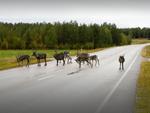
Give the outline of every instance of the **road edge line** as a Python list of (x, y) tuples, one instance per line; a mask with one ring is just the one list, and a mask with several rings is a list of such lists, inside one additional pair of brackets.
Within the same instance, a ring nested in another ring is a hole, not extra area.
[(140, 49), (137, 54), (133, 61), (130, 65), (126, 72), (124, 74), (120, 79), (115, 85), (108, 95), (107, 96), (103, 101), (98, 108), (95, 113), (100, 113), (103, 108), (112, 95), (118, 86), (124, 78), (133, 64), (137, 58), (141, 50), (142, 49)]

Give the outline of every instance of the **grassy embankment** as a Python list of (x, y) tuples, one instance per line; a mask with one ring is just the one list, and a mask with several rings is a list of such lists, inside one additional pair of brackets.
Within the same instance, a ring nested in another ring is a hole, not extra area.
[[(38, 62), (37, 61), (33, 55), (32, 57), (32, 50), (0, 50), (0, 70), (8, 69), (11, 68), (18, 67), (18, 64), (16, 60), (15, 55), (22, 55), (27, 54), (31, 56), (30, 59), (30, 64), (34, 64)], [(142, 39), (133, 39), (132, 42), (132, 44), (137, 44), (150, 43), (150, 40)], [(47, 53), (47, 58), (52, 58), (53, 56), (54, 50), (38, 50), (38, 53)], [(83, 54), (85, 52), (89, 53), (102, 50), (107, 48), (98, 48), (100, 49), (87, 50), (83, 50)], [(70, 51), (71, 53), (71, 55), (76, 55), (76, 50), (58, 50), (58, 52)], [(25, 60), (23, 64), (26, 65), (26, 61)], [(41, 62), (44, 62), (44, 60), (41, 60)], [(46, 60), (49, 61), (51, 60)]]
[[(33, 56), (32, 55), (32, 50), (0, 50), (0, 70), (2, 70), (12, 68), (17, 67), (19, 66), (16, 59), (15, 55), (18, 56), (18, 55), (22, 55), (26, 54), (30, 55), (30, 64), (36, 64), (37, 62), (36, 58)], [(47, 53), (47, 58), (53, 58), (53, 56), (54, 50), (39, 50), (36, 52), (41, 53)], [(89, 53), (102, 50), (107, 48), (98, 48), (100, 49), (86, 50), (82, 50), (83, 53)], [(78, 51), (74, 50), (56, 50), (59, 52), (70, 51), (71, 53), (71, 55), (76, 55), (76, 52)], [(27, 62), (25, 61), (27, 60), (24, 60), (23, 65), (25, 66)], [(50, 61), (50, 59), (47, 59), (47, 61)], [(41, 60), (41, 62), (44, 62), (44, 60)], [(20, 64), (22, 65), (21, 62)]]
[[(143, 61), (141, 65), (141, 69), (137, 84), (137, 91), (136, 95), (135, 106), (134, 113), (150, 113), (150, 61)], [(145, 51), (145, 47), (143, 48), (142, 55), (144, 57), (150, 58), (150, 46), (146, 46), (146, 54)]]

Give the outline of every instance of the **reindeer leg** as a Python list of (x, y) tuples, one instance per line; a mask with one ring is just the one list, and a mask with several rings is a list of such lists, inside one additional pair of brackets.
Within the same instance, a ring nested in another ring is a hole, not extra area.
[(91, 62), (88, 63), (91, 65), (91, 69), (93, 66), (93, 59), (91, 64)]
[(37, 58), (37, 61), (38, 65), (36, 66), (39, 66), (39, 62)]
[(79, 61), (79, 68), (81, 68), (81, 61)]
[(65, 60), (64, 58), (63, 61), (63, 65), (64, 67)]
[(28, 64), (28, 58), (27, 61), (26, 68)]
[(97, 60), (95, 60), (95, 67), (97, 63)]
[(27, 59), (27, 63), (26, 68), (28, 65), (28, 68), (30, 63), (29, 59)]
[(66, 63), (69, 63), (69, 59), (68, 57), (68, 62)]
[(44, 61), (45, 59), (45, 65), (43, 66), (47, 66), (46, 59), (45, 57)]
[(98, 61), (98, 65), (101, 65), (99, 63), (99, 59), (97, 59)]
[(93, 63), (92, 65), (90, 61), (91, 68), (93, 68)]
[(23, 59), (22, 62), (22, 66), (20, 67), (23, 67)]
[(57, 62), (56, 66), (58, 66), (58, 61), (60, 60), (57, 60)]
[(38, 61), (38, 66), (40, 66), (39, 62), (39, 58)]
[(121, 63), (120, 61), (120, 66), (119, 71), (121, 68)]
[(36, 66), (41, 66), (40, 63), (40, 59), (38, 59), (38, 65)]
[(72, 58), (70, 56), (70, 61), (72, 64)]
[(65, 60), (63, 58), (63, 67), (65, 64)]
[(122, 64), (122, 68), (124, 71), (123, 62)]

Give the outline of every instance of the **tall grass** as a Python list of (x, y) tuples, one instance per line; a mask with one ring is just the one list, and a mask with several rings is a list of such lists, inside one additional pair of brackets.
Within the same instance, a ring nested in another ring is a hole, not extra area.
[(131, 42), (132, 45), (137, 44), (141, 44), (150, 43), (150, 40), (146, 39), (132, 39), (132, 44)]

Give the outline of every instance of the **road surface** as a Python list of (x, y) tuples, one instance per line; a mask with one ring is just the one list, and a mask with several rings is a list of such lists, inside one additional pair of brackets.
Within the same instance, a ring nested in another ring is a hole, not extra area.
[[(60, 62), (58, 67), (56, 65), (56, 60), (49, 62), (46, 67), (42, 62), (41, 67), (37, 67), (37, 64), (33, 65), (30, 65), (30, 67), (20, 67), (8, 70), (0, 71), (0, 113), (133, 113), (135, 96), (136, 92), (136, 85), (140, 70), (140, 66), (142, 59), (141, 54), (142, 48), (146, 45), (132, 45), (128, 46), (115, 47), (108, 49), (93, 53), (90, 55), (94, 54), (98, 55), (100, 61), (100, 65), (95, 66), (91, 69), (87, 64), (82, 65), (80, 70), (79, 66), (74, 60), (77, 57), (73, 57), (73, 63), (71, 64), (67, 64), (64, 66)], [(125, 60), (124, 66), (125, 70), (119, 70), (119, 64), (118, 60), (119, 56), (125, 54)]]

